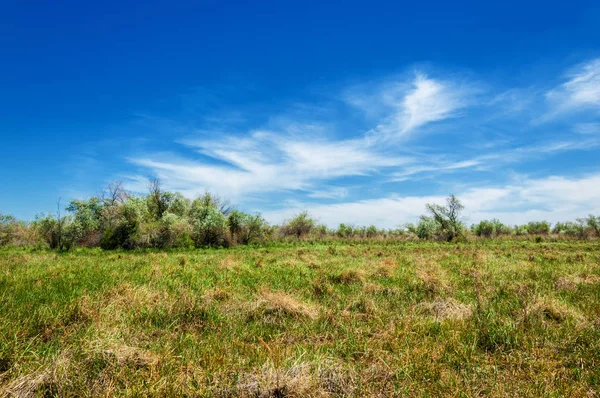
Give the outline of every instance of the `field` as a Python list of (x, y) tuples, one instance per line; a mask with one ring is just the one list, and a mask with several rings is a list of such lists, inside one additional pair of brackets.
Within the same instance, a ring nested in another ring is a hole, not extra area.
[(457, 244), (417, 242), (341, 242), (250, 248), (136, 252), (85, 250), (63, 253), (9, 249), (0, 252), (0, 396), (218, 396), (222, 397), (429, 396), (595, 396), (600, 395), (600, 247), (598, 241), (497, 240)]

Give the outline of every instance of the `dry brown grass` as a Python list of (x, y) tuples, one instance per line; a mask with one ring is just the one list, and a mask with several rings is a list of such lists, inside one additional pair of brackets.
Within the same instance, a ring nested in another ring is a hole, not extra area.
[(430, 302), (421, 303), (417, 305), (417, 311), (432, 316), (436, 321), (440, 322), (446, 320), (465, 320), (471, 316), (473, 312), (473, 307), (462, 303), (452, 298), (445, 299), (441, 299)]
[(204, 294), (204, 298), (208, 301), (224, 301), (228, 300), (231, 296), (231, 294), (227, 291), (221, 288), (215, 288), (213, 289), (207, 290)]
[(558, 290), (574, 291), (581, 285), (586, 285), (600, 283), (600, 277), (594, 275), (585, 274), (577, 276), (565, 276), (558, 278), (555, 284), (555, 288)]
[(130, 366), (137, 368), (154, 367), (159, 363), (160, 357), (152, 352), (137, 347), (133, 347), (125, 345), (115, 345), (102, 351), (102, 356), (108, 360), (115, 363), (120, 366)]
[(349, 269), (351, 270), (345, 270), (341, 272), (337, 275), (332, 278), (336, 283), (348, 284), (355, 283), (363, 283), (365, 279), (365, 271), (363, 270)]
[(298, 363), (284, 368), (279, 367), (270, 362), (266, 363), (263, 367), (253, 372), (245, 373), (239, 376), (235, 384), (214, 391), (216, 396), (225, 397), (259, 398), (296, 397), (322, 398), (329, 397), (352, 396), (356, 388), (355, 379), (350, 372), (346, 371), (340, 366), (329, 360), (321, 364)]
[(380, 261), (376, 268), (374, 275), (387, 278), (391, 276), (394, 272), (398, 266), (397, 262), (392, 260), (386, 260)]
[(432, 295), (436, 295), (444, 293), (448, 293), (452, 290), (447, 273), (439, 264), (432, 262), (427, 262), (415, 270), (417, 277), (422, 284), (424, 290)]
[(316, 306), (301, 301), (294, 297), (283, 292), (272, 292), (263, 288), (261, 294), (261, 298), (253, 304), (254, 307), (253, 312), (256, 316), (259, 312), (268, 315), (282, 315), (292, 317), (296, 319), (307, 318), (313, 320), (318, 318), (320, 311)]
[(0, 384), (0, 397), (31, 398), (40, 396), (44, 397), (49, 396), (59, 396), (58, 386), (60, 382), (68, 378), (68, 368), (70, 364), (70, 357), (68, 353), (61, 353), (48, 365), (43, 365), (33, 372), (19, 376), (3, 386)]
[(236, 259), (233, 255), (229, 255), (222, 260), (220, 261), (219, 266), (220, 269), (235, 270), (239, 268), (239, 260)]
[(553, 298), (545, 297), (536, 297), (534, 301), (527, 306), (526, 314), (529, 319), (537, 319), (543, 322), (551, 321), (556, 322), (562, 322), (568, 319), (575, 321), (578, 325), (586, 321), (585, 316), (574, 308)]

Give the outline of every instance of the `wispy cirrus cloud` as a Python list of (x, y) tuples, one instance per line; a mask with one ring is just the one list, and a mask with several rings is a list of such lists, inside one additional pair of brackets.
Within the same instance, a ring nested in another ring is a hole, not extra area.
[(566, 76), (568, 80), (557, 87), (551, 90), (546, 93), (546, 98), (552, 108), (550, 113), (546, 117), (551, 118), (567, 112), (573, 112), (587, 110), (591, 110), (600, 111), (600, 58), (588, 61), (573, 68)]
[(181, 141), (188, 147), (205, 156), (205, 160), (188, 160), (162, 154), (162, 160), (156, 160), (157, 155), (130, 158), (133, 164), (149, 169), (165, 181), (168, 186), (196, 194), (206, 189), (210, 189), (231, 197), (238, 198), (243, 195), (286, 190), (298, 190), (311, 191), (314, 197), (323, 196), (322, 190), (318, 188), (318, 183), (346, 176), (365, 176), (386, 168), (397, 167), (412, 162), (411, 158), (376, 149), (370, 146), (362, 139), (333, 141), (312, 136), (300, 138), (263, 131), (258, 131), (245, 138), (230, 136), (217, 140), (204, 140), (190, 139)]
[(399, 116), (401, 129), (400, 133), (406, 133), (419, 127), (425, 124), (451, 118), (456, 117), (460, 109), (466, 106), (468, 102), (467, 98), (468, 92), (465, 88), (446, 82), (432, 79), (423, 74), (417, 74), (413, 83), (414, 87), (410, 92), (406, 94), (401, 103), (402, 111)]
[(346, 96), (346, 100), (353, 105), (365, 110), (369, 115), (377, 115), (381, 118), (376, 127), (369, 131), (368, 136), (372, 141), (390, 141), (408, 138), (422, 127), (429, 124), (459, 117), (463, 110), (474, 103), (474, 99), (481, 90), (477, 83), (463, 79), (453, 78), (441, 79), (431, 77), (422, 72), (416, 72), (413, 78), (406, 80), (393, 80), (378, 84), (375, 90), (371, 87), (362, 90), (367, 93), (362, 95), (360, 90), (355, 90), (352, 95)]

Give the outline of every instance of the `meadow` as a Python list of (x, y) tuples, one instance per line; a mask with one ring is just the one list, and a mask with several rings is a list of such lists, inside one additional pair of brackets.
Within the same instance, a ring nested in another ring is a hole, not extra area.
[(19, 248), (0, 248), (0, 396), (200, 396), (215, 397), (504, 396), (597, 396), (600, 392), (600, 250), (599, 241), (519, 239), (514, 238), (453, 243), (384, 240), (280, 243), (262, 247), (240, 246), (227, 249), (199, 249), (116, 251), (78, 249), (65, 252)]

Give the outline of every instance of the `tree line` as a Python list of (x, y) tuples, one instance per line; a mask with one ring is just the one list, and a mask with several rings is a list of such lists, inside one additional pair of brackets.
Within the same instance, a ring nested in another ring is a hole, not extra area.
[(343, 223), (336, 229), (331, 229), (319, 223), (305, 211), (279, 225), (271, 225), (259, 214), (249, 214), (238, 210), (228, 200), (207, 192), (191, 201), (181, 194), (165, 190), (159, 180), (151, 180), (148, 184), (148, 194), (140, 196), (127, 192), (121, 182), (112, 182), (100, 194), (85, 200), (71, 200), (63, 210), (59, 202), (56, 214), (39, 214), (34, 221), (28, 223), (0, 213), (0, 246), (19, 246), (42, 247), (61, 250), (68, 250), (74, 247), (99, 247), (105, 249), (171, 248), (186, 247), (227, 247), (237, 245), (262, 244), (279, 240), (314, 238), (314, 239), (341, 238), (415, 239), (454, 242), (477, 238), (496, 238), (501, 236), (554, 235), (580, 239), (600, 237), (600, 216), (589, 215), (588, 217), (552, 225), (545, 221), (533, 221), (525, 225), (509, 226), (497, 220), (484, 220), (467, 228), (462, 216), (463, 206), (458, 198), (452, 195), (447, 198), (445, 205), (426, 204), (426, 214), (420, 217), (417, 223), (406, 224), (396, 229), (380, 229), (374, 226), (355, 226)]

